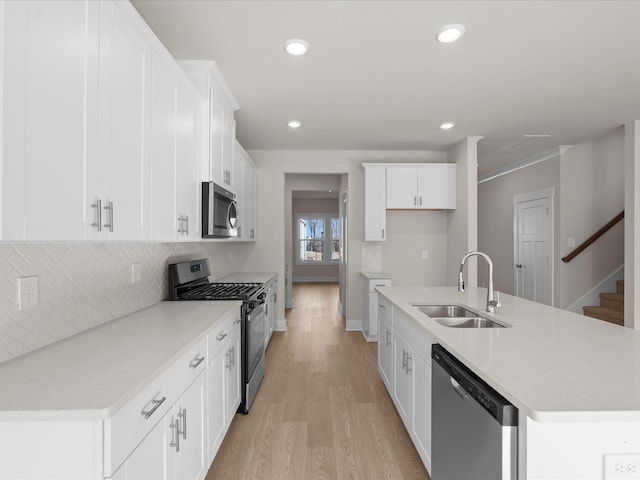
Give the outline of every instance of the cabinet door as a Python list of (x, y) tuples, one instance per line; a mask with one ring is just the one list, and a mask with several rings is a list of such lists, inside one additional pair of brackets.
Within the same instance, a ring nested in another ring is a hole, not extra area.
[(423, 166), (418, 168), (418, 207), (425, 209), (455, 209), (456, 191), (456, 165), (435, 164)]
[[(156, 479), (167, 479), (165, 467), (165, 446), (166, 442), (165, 417), (159, 421), (149, 434), (138, 446), (127, 460), (125, 464), (119, 469), (114, 478), (125, 478), (129, 480)], [(122, 476), (121, 470), (126, 469), (126, 476)]]
[(173, 429), (169, 423), (167, 450), (168, 473), (169, 478), (184, 480), (198, 480), (204, 478), (205, 473), (204, 442), (204, 376), (200, 375), (185, 392), (178, 403), (174, 406), (173, 414), (168, 416), (172, 419)]
[(2, 107), (0, 124), (2, 181), (1, 188), (2, 225), (1, 239), (18, 241), (81, 240), (92, 238), (93, 212), (85, 196), (86, 188), (96, 195), (95, 181), (97, 116), (99, 4), (90, 0), (71, 2), (30, 1), (3, 2), (0, 17), (0, 39), (3, 43), (1, 60)]
[(366, 167), (364, 173), (364, 241), (384, 241), (386, 238), (386, 176), (384, 167)]
[(425, 465), (430, 471), (431, 465), (431, 365), (417, 355), (412, 350), (411, 357), (411, 362), (413, 370), (413, 381), (414, 379), (411, 422), (411, 431), (414, 444), (420, 455)]
[(246, 157), (247, 155), (237, 140), (234, 143), (234, 163), (233, 170), (235, 173), (234, 178), (234, 184), (229, 187), (236, 195), (236, 198), (238, 209), (239, 220), (238, 235), (235, 240), (240, 241), (244, 240), (248, 232), (248, 226), (245, 221), (245, 214), (249, 212), (246, 203), (245, 205), (244, 185), (242, 180), (244, 169), (244, 164), (247, 163)]
[(235, 150), (236, 127), (233, 108), (225, 97), (223, 101), (222, 147), (222, 163), (223, 179), (225, 188), (235, 192), (234, 168), (235, 164), (234, 162)]
[(412, 167), (390, 167), (386, 169), (386, 208), (391, 209), (413, 209), (418, 208), (417, 185), (417, 169)]
[(226, 411), (225, 426), (228, 427), (236, 413), (241, 401), (241, 346), (240, 323), (239, 317), (234, 323), (234, 328), (230, 336), (227, 352), (226, 389), (226, 398), (225, 405)]
[(243, 172), (242, 176), (243, 186), (242, 192), (243, 198), (243, 215), (242, 219), (243, 225), (243, 238), (246, 240), (255, 240), (256, 224), (256, 171), (253, 165), (246, 160), (243, 164)]
[(205, 101), (180, 78), (177, 85), (177, 115), (178, 121), (176, 127), (176, 150), (178, 170), (179, 214), (182, 218), (181, 226), (182, 234), (181, 238), (191, 240), (201, 240), (200, 202), (201, 182), (199, 151), (199, 128), (198, 121), (201, 104)]
[(378, 352), (378, 370), (389, 393), (392, 393), (393, 373), (393, 334), (392, 327), (383, 314), (379, 311), (379, 329)]
[(178, 236), (177, 228), (176, 153), (176, 126), (177, 122), (176, 102), (177, 96), (175, 67), (163, 56), (154, 53), (152, 67), (151, 117), (151, 202), (150, 206), (151, 220), (151, 239), (156, 241), (175, 240)]
[(394, 355), (393, 398), (396, 407), (408, 430), (410, 430), (410, 417), (412, 410), (412, 393), (413, 384), (410, 363), (410, 348), (404, 338), (395, 330), (392, 337)]
[(99, 112), (100, 134), (99, 147), (100, 194), (105, 210), (103, 220), (106, 238), (114, 240), (142, 240), (148, 227), (149, 183), (147, 176), (149, 171), (149, 117), (151, 50), (149, 45), (122, 11), (118, 2), (105, 1), (101, 3), (100, 52), (100, 79)]
[(207, 367), (207, 397), (208, 451), (208, 463), (211, 463), (222, 441), (225, 431), (225, 422), (226, 372), (228, 368), (228, 360), (227, 349), (226, 347), (219, 350)]

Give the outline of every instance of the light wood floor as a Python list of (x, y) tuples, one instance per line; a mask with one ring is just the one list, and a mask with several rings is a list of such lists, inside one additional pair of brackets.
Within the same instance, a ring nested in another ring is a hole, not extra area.
[(295, 309), (287, 310), (288, 331), (275, 332), (267, 349), (265, 377), (249, 414), (236, 416), (205, 480), (227, 479), (231, 480), (260, 479), (264, 480), (305, 479), (430, 479), (377, 372), (377, 344), (365, 342), (361, 332), (346, 332), (344, 319), (338, 313), (338, 284), (293, 284)]

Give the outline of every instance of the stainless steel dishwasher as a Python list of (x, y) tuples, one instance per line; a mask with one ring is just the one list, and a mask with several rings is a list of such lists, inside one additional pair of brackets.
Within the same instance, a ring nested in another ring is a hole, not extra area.
[(517, 432), (518, 410), (440, 345), (434, 343), (432, 350), (432, 480), (517, 480)]

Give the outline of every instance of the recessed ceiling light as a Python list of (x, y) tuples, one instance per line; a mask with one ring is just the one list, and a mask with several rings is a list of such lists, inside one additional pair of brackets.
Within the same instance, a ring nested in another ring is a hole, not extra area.
[(305, 41), (300, 39), (290, 39), (285, 42), (284, 47), (287, 53), (294, 56), (300, 56), (306, 54), (309, 48), (309, 44)]
[(454, 127), (456, 123), (452, 122), (445, 122), (440, 125), (440, 128), (444, 130), (448, 130)]
[(457, 41), (465, 32), (465, 27), (460, 24), (451, 24), (443, 27), (437, 32), (436, 37), (437, 40), (442, 43), (449, 43)]
[(299, 127), (303, 124), (299, 121), (298, 121), (292, 120), (294, 121), (289, 121), (287, 125), (291, 128), (294, 129), (300, 128)]

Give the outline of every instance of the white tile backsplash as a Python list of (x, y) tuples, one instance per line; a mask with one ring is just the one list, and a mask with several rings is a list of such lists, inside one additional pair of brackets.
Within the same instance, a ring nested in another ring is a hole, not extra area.
[[(158, 302), (167, 299), (167, 263), (208, 257), (212, 265), (213, 278), (243, 270), (242, 259), (247, 257), (244, 250), (252, 248), (252, 244), (202, 243), (51, 244), (0, 244), (0, 363)], [(17, 278), (38, 275), (39, 287), (39, 306), (23, 311), (18, 310)], [(141, 265), (141, 278), (139, 283), (131, 284), (131, 266), (134, 262)]]

